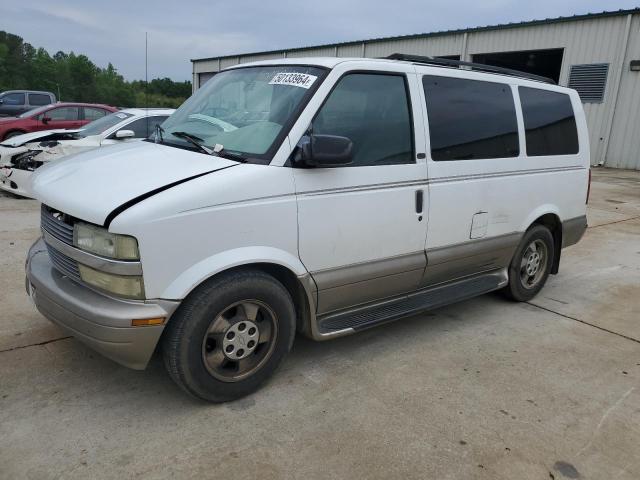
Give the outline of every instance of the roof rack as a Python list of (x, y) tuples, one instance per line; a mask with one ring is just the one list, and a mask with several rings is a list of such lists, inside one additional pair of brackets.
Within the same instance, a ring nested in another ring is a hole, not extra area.
[(398, 53), (395, 53), (383, 58), (394, 60), (406, 61), (414, 63), (458, 68), (467, 67), (472, 70), (505, 75), (522, 78), (547, 83), (555, 84), (556, 82), (549, 78), (512, 69), (483, 64), (449, 59), (426, 56), (422, 56)]

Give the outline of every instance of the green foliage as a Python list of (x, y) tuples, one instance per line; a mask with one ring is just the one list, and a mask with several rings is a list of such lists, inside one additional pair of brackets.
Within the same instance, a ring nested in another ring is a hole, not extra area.
[(126, 81), (111, 63), (105, 68), (98, 67), (86, 56), (73, 53), (58, 52), (52, 56), (43, 48), (36, 49), (20, 37), (0, 30), (0, 91), (15, 89), (26, 89), (51, 91), (62, 101), (71, 101), (101, 103), (122, 107), (177, 107), (191, 95), (191, 82), (175, 82), (168, 78), (159, 78), (151, 80), (146, 89), (144, 81)]

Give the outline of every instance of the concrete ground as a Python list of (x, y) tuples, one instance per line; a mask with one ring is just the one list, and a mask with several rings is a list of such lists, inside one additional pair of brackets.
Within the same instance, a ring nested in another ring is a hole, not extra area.
[(199, 478), (448, 479), (640, 479), (640, 172), (595, 169), (589, 211), (590, 227), (581, 243), (563, 252), (561, 270), (531, 304), (511, 304), (494, 293), (357, 335), (319, 344), (298, 337), (291, 355), (274, 379), (253, 396), (225, 405), (210, 405), (186, 397), (164, 373), (160, 359), (154, 358), (146, 372), (131, 371), (101, 357), (49, 324), (29, 303), (23, 287), (24, 254), (38, 234), (38, 206), (34, 201), (0, 197), (0, 452), (0, 478)]

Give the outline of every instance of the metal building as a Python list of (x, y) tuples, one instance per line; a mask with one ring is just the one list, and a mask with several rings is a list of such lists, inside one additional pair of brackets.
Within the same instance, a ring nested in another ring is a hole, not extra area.
[(192, 60), (194, 91), (221, 69), (237, 64), (269, 59), (318, 56), (357, 57), (384, 57), (396, 52), (445, 57), (512, 68), (550, 77), (562, 85), (577, 89), (583, 101), (590, 131), (592, 164), (619, 168), (640, 169), (640, 8), (474, 28), (348, 42), (298, 48), (197, 59)]

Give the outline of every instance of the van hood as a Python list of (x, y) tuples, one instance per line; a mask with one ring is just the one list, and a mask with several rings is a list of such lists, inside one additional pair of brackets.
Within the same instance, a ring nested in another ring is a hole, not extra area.
[(164, 145), (147, 142), (136, 142), (106, 147), (70, 156), (59, 161), (48, 163), (41, 167), (32, 175), (31, 190), (36, 198), (45, 204), (77, 218), (96, 224), (103, 225), (111, 213), (150, 195), (165, 188), (198, 176), (236, 165), (237, 162), (218, 157)]
[(18, 147), (37, 140), (41, 141), (48, 140), (58, 140), (68, 138), (68, 136), (81, 130), (77, 129), (73, 130), (58, 129), (54, 130), (50, 130), (27, 133), (4, 140), (0, 145), (4, 147)]

